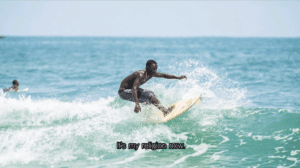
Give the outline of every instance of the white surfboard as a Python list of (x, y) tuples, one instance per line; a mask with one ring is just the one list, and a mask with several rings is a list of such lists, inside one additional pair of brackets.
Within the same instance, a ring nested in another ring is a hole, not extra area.
[[(192, 98), (178, 102), (174, 103), (167, 107), (169, 108), (173, 106), (174, 106), (173, 110), (169, 113), (165, 115), (161, 112), (160, 113), (156, 113), (156, 117), (162, 118), (157, 122), (164, 123), (165, 123), (179, 116), (188, 110), (196, 103), (200, 105), (202, 104), (203, 97), (202, 99), (201, 95), (199, 95)], [(160, 116), (157, 116), (158, 115)]]
[[(27, 92), (29, 89), (30, 88), (26, 88), (22, 90), (19, 89), (17, 92)], [(10, 92), (16, 92), (12, 90), (9, 90), (11, 91), (7, 91)]]

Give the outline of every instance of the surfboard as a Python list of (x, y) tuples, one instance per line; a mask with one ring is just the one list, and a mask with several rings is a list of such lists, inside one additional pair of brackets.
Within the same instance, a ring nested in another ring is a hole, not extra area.
[[(29, 89), (30, 88), (26, 88), (22, 90), (19, 89), (17, 92), (27, 92)], [(12, 90), (9, 90), (11, 91), (7, 91), (10, 92), (16, 92)]]
[(158, 113), (162, 119), (160, 122), (163, 123), (165, 123), (179, 116), (188, 110), (196, 103), (200, 105), (202, 104), (203, 97), (201, 97), (201, 94), (196, 96), (195, 97), (172, 104), (169, 106), (167, 107), (169, 108), (173, 106), (174, 106), (173, 110), (167, 114), (165, 115), (161, 112), (162, 113)]

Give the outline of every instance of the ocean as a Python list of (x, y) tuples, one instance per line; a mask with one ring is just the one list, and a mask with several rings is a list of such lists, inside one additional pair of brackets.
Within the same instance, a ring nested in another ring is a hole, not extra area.
[[(219, 37), (48, 37), (19, 37), (7, 36), (0, 40), (0, 120), (0, 167), (158, 167), (300, 167), (300, 38), (241, 38)], [(144, 69), (148, 59), (156, 60), (159, 72), (187, 76), (187, 80), (154, 78), (140, 87), (153, 91), (164, 106), (201, 94), (204, 98), (201, 105), (196, 104), (184, 114), (166, 123), (157, 123), (149, 119), (153, 113), (150, 106), (142, 106), (142, 112), (136, 114), (134, 111), (135, 103), (119, 99), (118, 89), (122, 80), (135, 71)], [(29, 88), (29, 92), (2, 92), (3, 88), (10, 87), (15, 79), (19, 81), (21, 89)], [(148, 142), (166, 144), (168, 149), (142, 149), (140, 144)], [(169, 143), (182, 143), (186, 149), (169, 149)], [(139, 149), (128, 149), (129, 143), (140, 143)], [(117, 149), (117, 143), (121, 142), (126, 145), (126, 149)]]

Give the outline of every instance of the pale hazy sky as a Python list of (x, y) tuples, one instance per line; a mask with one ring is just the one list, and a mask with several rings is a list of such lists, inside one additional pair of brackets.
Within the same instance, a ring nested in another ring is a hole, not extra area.
[(256, 37), (300, 37), (300, 1), (212, 1), (111, 1), (47, 1), (0, 1), (0, 35), (5, 36), (11, 35), (32, 36), (140, 36), (209, 36)]

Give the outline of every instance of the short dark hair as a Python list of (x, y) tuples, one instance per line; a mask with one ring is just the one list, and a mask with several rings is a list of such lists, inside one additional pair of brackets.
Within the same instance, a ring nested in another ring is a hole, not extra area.
[(157, 62), (153, 60), (148, 60), (146, 64), (146, 67), (151, 67), (149, 66), (153, 63), (157, 65)]
[(14, 84), (12, 85), (19, 85), (19, 82), (16, 80), (15, 79), (12, 83)]

